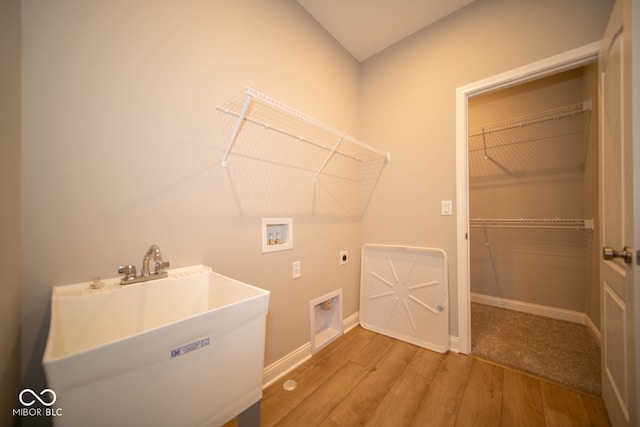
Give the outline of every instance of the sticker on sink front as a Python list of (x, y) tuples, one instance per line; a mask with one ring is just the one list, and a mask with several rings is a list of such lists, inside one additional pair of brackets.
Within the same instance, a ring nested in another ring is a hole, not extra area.
[(193, 351), (199, 350), (210, 345), (210, 337), (206, 337), (181, 346), (170, 351), (170, 357), (173, 358), (184, 355)]

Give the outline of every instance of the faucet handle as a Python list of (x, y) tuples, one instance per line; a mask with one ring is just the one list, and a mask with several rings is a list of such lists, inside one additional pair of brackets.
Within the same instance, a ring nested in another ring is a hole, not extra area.
[(157, 263), (156, 262), (155, 269), (155, 273), (158, 274), (164, 272), (170, 265), (169, 261), (165, 261)]
[(122, 265), (118, 267), (118, 273), (126, 275), (125, 276), (122, 281), (126, 281), (131, 280), (136, 278), (136, 269), (135, 265), (134, 265), (128, 264), (130, 265)]

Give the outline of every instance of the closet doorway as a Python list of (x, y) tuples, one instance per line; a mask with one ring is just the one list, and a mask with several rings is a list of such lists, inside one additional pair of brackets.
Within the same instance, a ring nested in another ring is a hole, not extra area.
[(457, 212), (457, 299), (458, 311), (457, 316), (458, 338), (454, 345), (463, 354), (471, 354), (471, 301), (470, 278), (470, 251), (469, 182), (468, 115), (468, 104), (470, 99), (479, 96), (488, 94), (587, 65), (597, 61), (599, 49), (599, 43), (592, 43), (518, 68), (460, 87), (456, 91), (456, 169), (457, 185), (456, 198)]
[(600, 392), (600, 354), (597, 341), (599, 318), (598, 254), (593, 239), (598, 210), (597, 63), (592, 63), (501, 90), (468, 98), (468, 166), (471, 321), (471, 353), (510, 366), (596, 394)]

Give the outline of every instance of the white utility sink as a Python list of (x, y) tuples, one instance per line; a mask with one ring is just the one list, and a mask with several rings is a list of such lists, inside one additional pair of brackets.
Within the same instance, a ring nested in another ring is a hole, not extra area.
[(200, 265), (170, 270), (167, 278), (121, 286), (118, 278), (104, 280), (104, 286), (95, 290), (87, 283), (54, 287), (51, 302), (51, 322), (43, 363), (49, 387), (56, 395), (54, 423), (58, 426), (216, 426), (228, 421), (261, 399), (266, 318), (270, 292), (213, 272), (209, 267)]

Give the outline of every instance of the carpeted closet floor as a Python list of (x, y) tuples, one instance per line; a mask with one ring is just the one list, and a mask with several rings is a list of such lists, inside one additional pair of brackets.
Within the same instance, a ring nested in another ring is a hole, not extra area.
[(589, 333), (586, 326), (570, 322), (480, 304), (471, 303), (471, 314), (472, 354), (595, 394), (600, 395), (600, 349), (597, 342)]

